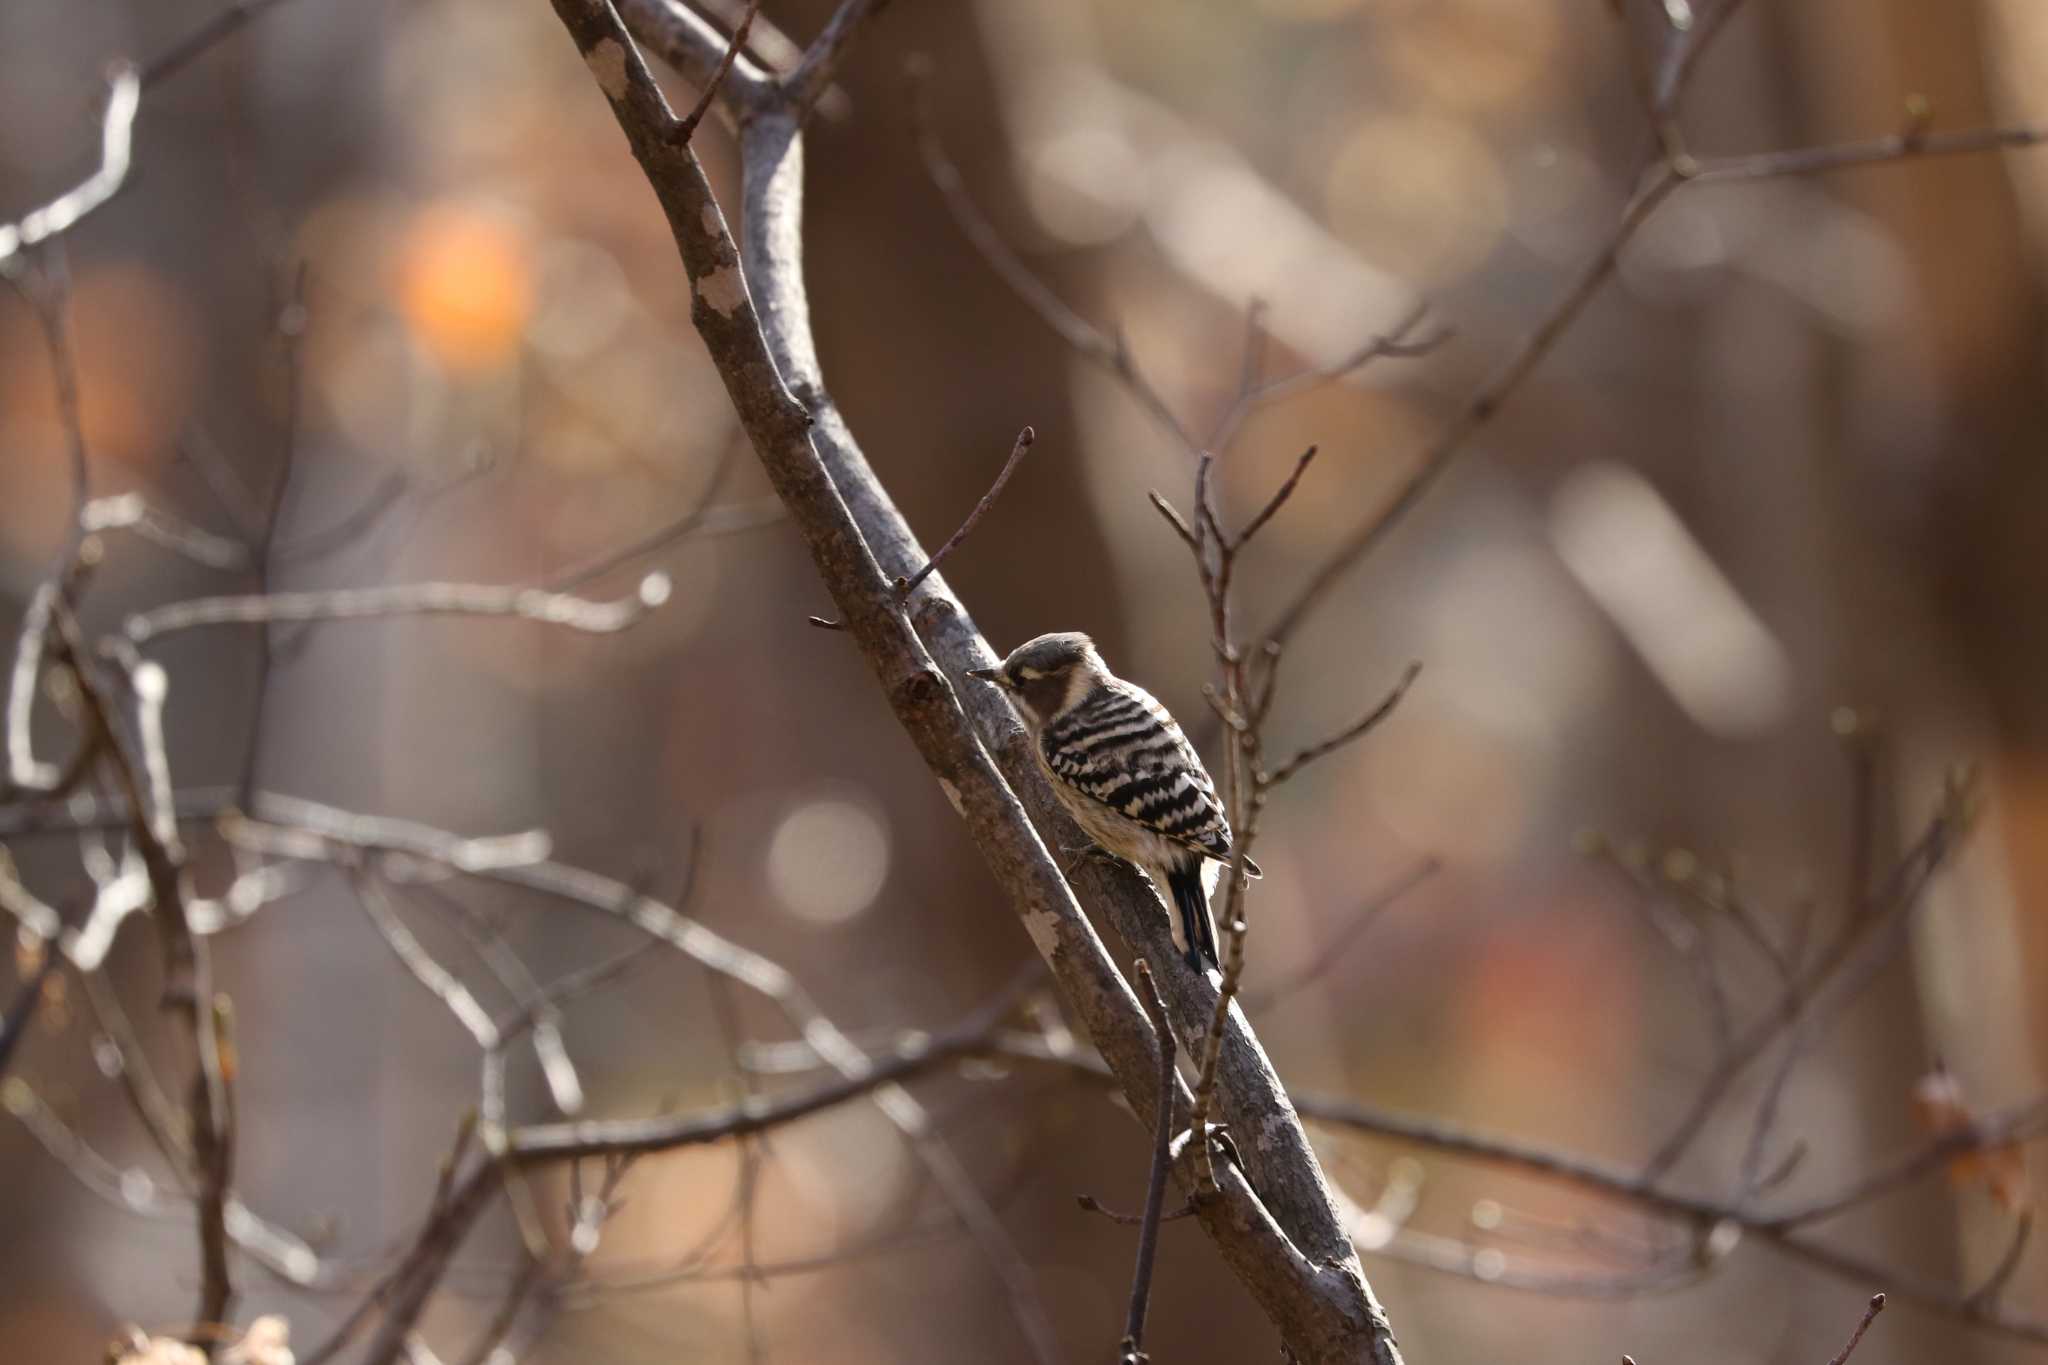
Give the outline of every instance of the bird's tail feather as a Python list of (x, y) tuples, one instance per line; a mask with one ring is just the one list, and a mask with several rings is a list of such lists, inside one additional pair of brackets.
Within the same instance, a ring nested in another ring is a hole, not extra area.
[(1214, 925), (1200, 864), (1168, 871), (1166, 879), (1169, 892), (1180, 914), (1188, 966), (1199, 971), (1204, 963), (1210, 968), (1220, 968)]

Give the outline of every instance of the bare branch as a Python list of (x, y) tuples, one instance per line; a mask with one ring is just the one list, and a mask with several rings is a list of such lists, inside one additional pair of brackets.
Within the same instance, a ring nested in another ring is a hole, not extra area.
[(58, 785), (59, 769), (37, 758), (33, 746), (33, 716), (50, 624), (60, 590), (55, 580), (47, 580), (37, 586), (28, 603), (13, 660), (7, 701), (6, 734), (8, 758), (7, 785), (29, 791), (50, 791)]
[(1421, 671), (1420, 662), (1411, 662), (1392, 691), (1361, 719), (1329, 739), (1303, 749), (1272, 773), (1259, 775), (1260, 786), (1271, 787), (1281, 785), (1297, 774), (1302, 768), (1370, 732), (1390, 714), (1403, 698)]
[(132, 529), (138, 536), (205, 567), (227, 571), (245, 566), (249, 559), (249, 548), (240, 542), (224, 538), (151, 507), (139, 493), (131, 493), (94, 499), (86, 504), (79, 519), (79, 529), (86, 534), (112, 529)]
[(806, 51), (799, 65), (782, 82), (783, 95), (793, 103), (800, 117), (806, 119), (836, 75), (851, 43), (860, 30), (887, 6), (888, 0), (842, 0), (824, 28)]
[(760, 0), (747, 0), (746, 7), (728, 42), (723, 54), (704, 83), (698, 101), (679, 123), (672, 135), (686, 142), (692, 137), (732, 70), (746, 43), (748, 35), (760, 8)]
[(1122, 336), (1108, 334), (1073, 311), (1027, 266), (970, 197), (961, 174), (939, 140), (929, 106), (928, 82), (919, 67), (911, 68), (914, 132), (928, 175), (959, 228), (1000, 279), (1076, 353), (1115, 375), (1154, 419), (1170, 432), (1186, 450), (1198, 449), (1198, 442), (1162, 395), (1140, 371)]
[(192, 1114), (211, 1113), (211, 1120), (192, 1123), (192, 1145), (199, 1186), (196, 1203), (202, 1255), (201, 1299), (197, 1321), (201, 1328), (228, 1326), (227, 1310), (233, 1294), (228, 1257), (230, 1242), (227, 1214), (235, 1141), (233, 1083), (233, 1012), (227, 996), (219, 993), (201, 1004), (202, 1027), (211, 1035), (214, 1064), (196, 1069), (187, 1108)]
[(175, 76), (192, 62), (231, 35), (278, 4), (281, 0), (233, 0), (168, 48), (143, 64), (138, 73), (142, 86), (147, 89)]
[(1171, 1164), (1176, 1043), (1166, 1011), (1148, 963), (1140, 957), (1134, 964), (1134, 983), (1154, 1029), (1160, 1059), (1159, 1104), (1154, 1119), (1154, 1141), (1123, 1341), (1121, 1348), (1123, 1362), (1143, 1362), (1142, 1344), (1166, 1187)]
[(1739, 1034), (1702, 1083), (1692, 1103), (1645, 1165), (1645, 1174), (1653, 1179), (1671, 1170), (1691, 1146), (1738, 1077), (1785, 1030), (1801, 1024), (1809, 1012), (1837, 1005), (1855, 993), (1850, 987), (1896, 955), (1904, 943), (1900, 930), (1928, 882), (1947, 860), (1970, 816), (1967, 790), (1949, 793), (1875, 899), (1873, 912), (1847, 924), (1808, 972), (1783, 988), (1773, 1009)]
[(197, 1204), (201, 1258), (200, 1324), (223, 1323), (233, 1292), (226, 1258), (228, 1187), (233, 1151), (232, 1104), (222, 1046), (230, 1016), (225, 996), (216, 996), (211, 983), (210, 954), (190, 923), (183, 849), (172, 812), (172, 786), (161, 721), (169, 684), (162, 669), (152, 663), (122, 659), (124, 675), (136, 705), (136, 730), (142, 753), (131, 756), (109, 699), (96, 679), (71, 610), (60, 599), (53, 606), (52, 628), (95, 730), (107, 736), (106, 753), (131, 817), (129, 831), (144, 868), (164, 959), (161, 1008), (183, 1014), (197, 1060), (187, 1107), (200, 1186)]
[(1162, 495), (1155, 490), (1149, 490), (1147, 495), (1150, 502), (1189, 549), (1199, 556), (1200, 548), (1194, 531), (1176, 508)]
[(523, 1127), (507, 1134), (507, 1152), (522, 1163), (600, 1156), (636, 1155), (671, 1150), (764, 1131), (837, 1105), (987, 1049), (992, 1031), (1003, 1022), (1015, 1001), (1003, 999), (998, 1010), (983, 1009), (953, 1027), (935, 1035), (922, 1047), (906, 1050), (796, 1095), (770, 1098), (751, 1097), (733, 1105), (692, 1115), (670, 1115), (628, 1120), (593, 1120)]
[(895, 584), (899, 598), (907, 599), (969, 535), (998, 498), (1015, 470), (1036, 439), (1034, 429), (1027, 424), (1019, 431), (1010, 454), (994, 482), (955, 532), (941, 546), (923, 566), (907, 579), (899, 578)]
[(568, 591), (580, 588), (630, 562), (668, 547), (709, 526), (716, 499), (739, 462), (736, 452), (729, 450), (720, 456), (703, 491), (680, 517), (616, 549), (608, 550), (550, 577), (545, 585), (552, 591)]
[[(1622, 251), (1664, 202), (1683, 185), (1819, 174), (1860, 166), (1895, 163), (1921, 158), (2036, 146), (2048, 140), (2048, 126), (2026, 124), (1939, 134), (1911, 131), (1856, 143), (1701, 161), (1661, 159), (1642, 188), (1631, 198), (1609, 236), (1549, 312), (1471, 396), (1441, 434), (1424, 449), (1407, 479), (1373, 517), (1352, 532), (1279, 614), (1266, 636), (1285, 642), (1343, 575), (1370, 551), (1416, 505), (1475, 433), (1488, 424), (1573, 323), (1617, 268)], [(1695, 40), (1681, 70), (1688, 68), (1705, 42)], [(1738, 0), (1725, 0), (1723, 8), (1731, 11)]]
[[(1257, 373), (1258, 346), (1247, 344), (1244, 372), (1236, 396), (1212, 429), (1204, 448), (1220, 456), (1231, 444), (1246, 419), (1258, 409), (1296, 397), (1322, 385), (1348, 379), (1378, 358), (1416, 358), (1429, 354), (1451, 338), (1450, 328), (1442, 327), (1418, 337), (1413, 335), (1430, 313), (1428, 302), (1419, 302), (1389, 329), (1372, 337), (1345, 356), (1328, 365), (1308, 367), (1271, 380), (1259, 381)], [(1264, 335), (1258, 323), (1263, 311), (1258, 306), (1248, 310), (1247, 325), (1254, 339)]]
[(1290, 601), (1265, 636), (1284, 643), (1339, 579), (1374, 547), (1418, 503), (1474, 434), (1491, 422), (1508, 399), (1560, 339), (1616, 269), (1623, 249), (1660, 205), (1684, 182), (1677, 174), (1664, 167), (1630, 201), (1606, 240), (1551, 310), (1471, 396), (1443, 432), (1421, 454), (1403, 483), (1370, 519), (1352, 532)]
[(497, 1051), (502, 1037), (489, 1015), (468, 987), (428, 952), (399, 916), (383, 886), (367, 870), (359, 866), (349, 868), (349, 879), (358, 903), (395, 956), (420, 985), (436, 997), (486, 1053)]
[[(923, 566), (907, 578), (900, 576), (895, 580), (894, 588), (898, 604), (906, 602), (915, 591), (968, 536), (997, 499), (1014, 471), (1036, 439), (1034, 429), (1028, 425), (1020, 430), (1009, 456), (994, 482), (955, 532)], [(844, 623), (809, 615), (807, 623), (821, 629), (840, 630)]]
[[(746, 247), (744, 270), (695, 156), (665, 139), (660, 105), (641, 93), (645, 72), (608, 12), (590, 0), (554, 0), (558, 13), (595, 71), (599, 54), (612, 109), (663, 208), (693, 287), (693, 317), (769, 476), (798, 524), (847, 625), (906, 731), (949, 791), (1075, 1011), (1113, 1064), (1140, 1113), (1156, 1101), (1155, 1057), (1141, 1009), (1113, 965), (925, 644), (942, 656), (953, 675), (996, 661), (935, 573), (924, 585), (915, 631), (896, 606), (891, 574), (908, 574), (926, 559), (850, 438), (818, 375), (799, 260), (802, 147), (796, 111), (766, 106), (741, 125)], [(1391, 1362), (1400, 1358), (1283, 1093), (1240, 1014), (1228, 1028), (1227, 1095), (1233, 1112), (1265, 1137), (1251, 1167), (1261, 1196), (1289, 1223), (1285, 1229), (1234, 1167), (1201, 1217), (1227, 1259), (1300, 1352), (1324, 1359)], [(999, 697), (968, 701), (1038, 811), (1056, 809)], [(1107, 901), (1114, 919), (1135, 944), (1164, 933), (1151, 894), (1128, 873)], [(1209, 1013), (1214, 1000), (1175, 973), (1173, 1007)]]
[[(2016, 1338), (2048, 1344), (2048, 1319), (2014, 1313), (1951, 1287), (1801, 1235), (1797, 1226), (1809, 1220), (1800, 1212), (1776, 1216), (1678, 1190), (1623, 1167), (1538, 1144), (1484, 1134), (1441, 1120), (1405, 1115), (1336, 1097), (1297, 1091), (1292, 1095), (1300, 1113), (1312, 1123), (1409, 1143), (1446, 1154), (1517, 1169), (1677, 1220), (1706, 1237), (1720, 1229), (1723, 1241), (1746, 1236), (1760, 1239), (1791, 1258), (1853, 1283), (1887, 1282), (1894, 1295), (1949, 1317), (1978, 1324)], [(1696, 1260), (1612, 1281), (1588, 1281), (1582, 1277), (1526, 1276), (1475, 1267), (1471, 1248), (1437, 1237), (1420, 1244), (1379, 1246), (1375, 1252), (1498, 1287), (1604, 1297), (1660, 1292), (1700, 1278)], [(1979, 1121), (1969, 1130), (1949, 1133), (1849, 1187), (1859, 1203), (1872, 1201), (1962, 1155), (2006, 1145), (2021, 1135), (2037, 1137), (2048, 1131), (2041, 1118), (2048, 1098)], [(1112, 1079), (1100, 1060), (1085, 1053), (1050, 1050), (1038, 1041), (1006, 1033), (994, 1041), (1001, 1055), (1056, 1065), (1105, 1083)]]
[(1291, 497), (1305, 472), (1318, 453), (1318, 446), (1310, 445), (1298, 459), (1295, 466), (1268, 501), (1241, 530), (1234, 543), (1234, 547), (1241, 547), (1250, 541), (1256, 534)]
[(1385, 911), (1440, 870), (1441, 864), (1434, 857), (1423, 860), (1385, 889), (1368, 900), (1335, 935), (1319, 946), (1301, 966), (1275, 984), (1247, 997), (1248, 1006), (1256, 1012), (1298, 996), (1302, 989), (1322, 977), (1341, 959), (1344, 952), (1375, 924)]
[(16, 989), (16, 995), (0, 1018), (0, 1077), (4, 1077), (15, 1052), (45, 997), (45, 988), (61, 960), (57, 952), (45, 949), (40, 964)]
[(588, 633), (613, 633), (629, 628), (667, 600), (671, 588), (666, 574), (652, 573), (643, 577), (634, 596), (600, 603), (537, 588), (437, 582), (315, 592), (294, 592), (201, 598), (168, 604), (129, 617), (123, 628), (126, 639), (139, 645), (179, 631), (218, 625), (256, 625), (284, 621), (321, 621), (438, 614), (516, 617)]
[(1861, 1319), (1841, 1351), (1832, 1358), (1828, 1365), (1845, 1365), (1860, 1343), (1873, 1321), (1886, 1305), (1886, 1294), (1878, 1293), (1872, 1296)]
[(141, 76), (133, 66), (116, 66), (110, 77), (107, 104), (102, 120), (100, 166), (91, 176), (69, 191), (12, 223), (0, 223), (0, 274), (13, 274), (19, 267), (16, 259), (21, 251), (58, 236), (112, 198), (124, 184), (131, 165), (132, 130), (142, 88)]
[(2020, 1211), (2016, 1221), (2013, 1234), (2001, 1259), (1982, 1285), (1967, 1296), (1966, 1303), (1975, 1308), (1994, 1308), (2002, 1291), (2018, 1268), (2034, 1227), (2034, 1210), (2030, 1207)]
[(1974, 154), (1986, 151), (2029, 148), (2048, 142), (2048, 125), (2025, 124), (1941, 133), (1905, 132), (1858, 142), (1700, 161), (1687, 178), (1698, 183), (1755, 180), (1824, 174), (1865, 166), (1897, 163), (1924, 158)]
[[(1703, 0), (1704, 16), (1694, 13), (1690, 25), (1674, 33), (1667, 46), (1666, 54), (1653, 89), (1653, 108), (1658, 117), (1668, 119), (1675, 116), (1678, 105), (1698, 61), (1709, 49), (1725, 25), (1742, 7), (1744, 0)], [(1666, 0), (1667, 8), (1681, 0)]]
[[(745, 0), (703, 0), (694, 6), (679, 0), (618, 0), (616, 7), (625, 25), (644, 48), (700, 86), (705, 85), (729, 46), (725, 33), (698, 12), (701, 8), (729, 33), (745, 14)], [(804, 51), (768, 18), (757, 14), (750, 28), (749, 40), (720, 88), (722, 98), (714, 103), (743, 111), (777, 96), (776, 71), (791, 69), (801, 61)], [(844, 91), (829, 85), (819, 100), (818, 111), (831, 117), (843, 116), (849, 106)]]

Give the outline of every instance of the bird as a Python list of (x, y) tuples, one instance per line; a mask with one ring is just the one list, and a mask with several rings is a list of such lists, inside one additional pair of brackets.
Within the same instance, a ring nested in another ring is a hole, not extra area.
[[(1166, 708), (1141, 687), (1112, 673), (1087, 634), (1061, 631), (1038, 636), (1017, 647), (997, 668), (967, 670), (968, 676), (996, 686), (1007, 695), (1034, 740), (1034, 750), (1062, 805), (1101, 850), (1139, 867), (1180, 917), (1187, 966), (1220, 968), (1209, 896), (1233, 853), (1232, 832), (1214, 784), (1191, 743)], [(1243, 867), (1250, 878), (1263, 875), (1248, 857)]]

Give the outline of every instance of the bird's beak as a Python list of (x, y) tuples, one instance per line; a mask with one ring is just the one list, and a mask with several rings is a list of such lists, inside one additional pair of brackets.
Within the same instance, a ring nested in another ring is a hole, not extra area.
[(987, 669), (974, 669), (966, 670), (966, 676), (1002, 687), (1006, 683), (1000, 670), (992, 667)]

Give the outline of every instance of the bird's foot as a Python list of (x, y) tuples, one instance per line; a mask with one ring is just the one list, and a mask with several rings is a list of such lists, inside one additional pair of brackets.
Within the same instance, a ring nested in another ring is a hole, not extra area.
[(1070, 859), (1063, 869), (1063, 875), (1070, 877), (1084, 864), (1093, 861), (1099, 861), (1113, 866), (1128, 865), (1127, 861), (1096, 844), (1090, 844), (1077, 848), (1063, 847), (1061, 851)]

